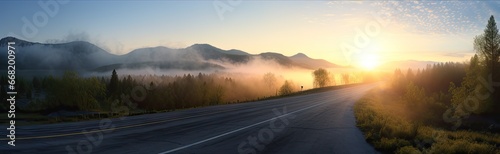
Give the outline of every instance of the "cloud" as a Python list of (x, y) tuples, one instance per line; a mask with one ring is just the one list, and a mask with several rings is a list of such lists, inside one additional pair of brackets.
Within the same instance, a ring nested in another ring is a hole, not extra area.
[(192, 44), (189, 44), (189, 45), (185, 42), (179, 41), (161, 40), (159, 42), (160, 47), (161, 46), (163, 46), (176, 49), (184, 48), (188, 46)]
[(360, 5), (364, 3), (363, 2), (362, 0), (337, 0), (333, 1), (330, 1), (326, 3), (329, 5), (345, 5), (356, 4)]
[(81, 33), (69, 33), (69, 34), (65, 36), (64, 41), (68, 42), (75, 41), (85, 41), (89, 42), (90, 41), (90, 37), (88, 33), (84, 32), (79, 32)]
[[(331, 7), (341, 9), (346, 7), (357, 8), (361, 7), (366, 11), (360, 12), (349, 12), (349, 13), (358, 15), (369, 16), (375, 14), (385, 14), (390, 15), (392, 21), (402, 25), (406, 25), (408, 31), (420, 33), (451, 34), (464, 33), (476, 33), (481, 31), (490, 15), (498, 14), (500, 10), (499, 2), (485, 1), (367, 1), (363, 3), (354, 3), (342, 1), (326, 3)], [(344, 13), (340, 13), (336, 15), (346, 14)], [(328, 15), (332, 13), (324, 13)]]
[(94, 44), (107, 51), (110, 53), (118, 55), (126, 54), (132, 50), (127, 49), (125, 44), (118, 40), (114, 39), (102, 39), (99, 37), (93, 37), (89, 42)]
[(88, 33), (84, 32), (79, 32), (77, 33), (73, 32), (69, 32), (69, 33), (62, 37), (62, 39), (49, 39), (44, 43), (50, 43), (54, 44), (59, 43), (66, 43), (76, 41), (85, 41), (90, 42), (90, 37)]

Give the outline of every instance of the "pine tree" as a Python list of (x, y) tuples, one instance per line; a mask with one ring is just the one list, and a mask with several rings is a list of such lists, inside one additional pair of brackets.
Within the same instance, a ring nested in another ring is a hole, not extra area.
[[(479, 60), (484, 69), (484, 72), (480, 74), (482, 74), (484, 78), (488, 78), (491, 74), (492, 80), (494, 83), (500, 81), (500, 66), (499, 62), (500, 54), (500, 37), (498, 29), (493, 14), (489, 20), (483, 34), (475, 37), (474, 44), (474, 48), (479, 56)], [(493, 102), (499, 102), (500, 88), (495, 86), (495, 90), (493, 96)], [(496, 108), (500, 108), (500, 103), (496, 103)]]
[(493, 77), (497, 77), (497, 72), (496, 70), (498, 66), (500, 51), (500, 36), (498, 33), (499, 31), (496, 25), (496, 23), (493, 16), (491, 16), (485, 29), (483, 34), (479, 36), (476, 36), (474, 44), (475, 49), (478, 53), (480, 57), (483, 61), (484, 59), (484, 64), (488, 73), (492, 73)]
[(119, 81), (117, 73), (115, 70), (113, 70), (109, 85), (108, 89), (109, 95), (113, 96), (117, 96), (118, 95), (119, 85)]
[(33, 85), (34, 90), (40, 90), (41, 88), (41, 82), (39, 78), (37, 77), (33, 77), (32, 83)]

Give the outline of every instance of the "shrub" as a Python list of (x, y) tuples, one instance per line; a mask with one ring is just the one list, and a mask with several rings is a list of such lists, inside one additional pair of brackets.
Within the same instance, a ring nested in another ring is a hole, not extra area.
[(294, 85), (293, 83), (289, 81), (285, 81), (285, 82), (281, 87), (279, 91), (280, 95), (288, 95), (294, 92)]
[(495, 153), (495, 148), (497, 148), (493, 145), (483, 143), (471, 142), (467, 140), (463, 139), (460, 139), (456, 140), (444, 140), (433, 145), (430, 151), (430, 153), (473, 153), (482, 154), (491, 153)]
[(403, 147), (397, 150), (396, 153), (397, 154), (421, 154), (422, 152), (412, 146), (407, 146)]
[(500, 153), (500, 149), (496, 146), (500, 145), (500, 134), (468, 131), (463, 130), (457, 131), (451, 131), (439, 129), (432, 125), (421, 124), (417, 119), (408, 118), (409, 112), (418, 112), (420, 111), (408, 109), (403, 112), (398, 111), (407, 107), (397, 107), (398, 105), (403, 106), (397, 99), (397, 95), (393, 95), (379, 89), (376, 89), (370, 92), (355, 104), (354, 111), (357, 122), (357, 126), (363, 131), (368, 142), (372, 143), (377, 150), (393, 153)]
[(396, 150), (402, 147), (409, 146), (411, 146), (411, 143), (408, 141), (403, 139), (395, 138), (390, 139), (385, 137), (381, 139), (381, 140), (374, 143), (375, 147), (375, 148), (379, 149), (383, 151), (391, 151), (391, 152)]

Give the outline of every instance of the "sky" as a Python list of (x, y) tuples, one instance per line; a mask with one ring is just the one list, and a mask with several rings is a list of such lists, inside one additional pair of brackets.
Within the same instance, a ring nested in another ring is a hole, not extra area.
[(1, 1), (0, 37), (13, 36), (30, 41), (46, 43), (56, 43), (74, 41), (89, 41), (113, 54), (125, 54), (137, 48), (163, 46), (174, 48), (184, 48), (196, 43), (207, 43), (222, 49), (238, 49), (254, 54), (265, 52), (277, 52), (289, 56), (299, 53), (304, 53), (313, 58), (323, 59), (342, 65), (348, 65), (356, 61), (363, 60), (364, 55), (372, 55), (382, 62), (405, 60), (446, 61), (464, 61), (474, 54), (473, 47), (473, 40), (475, 36), (482, 34), (490, 15), (500, 16), (500, 2), (492, 1), (345, 1), (256, 1), (236, 0), (232, 1), (220, 0), (160, 1), (153, 0), (147, 1), (79, 1), (71, 1), (42, 0), (38, 1)]

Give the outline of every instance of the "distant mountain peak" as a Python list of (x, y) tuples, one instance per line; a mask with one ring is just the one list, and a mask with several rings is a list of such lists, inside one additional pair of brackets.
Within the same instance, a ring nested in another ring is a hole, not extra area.
[(322, 68), (327, 68), (340, 67), (337, 65), (322, 59), (314, 59), (307, 56), (306, 54), (302, 53), (298, 53), (294, 55), (289, 58), (295, 61), (295, 62), (304, 67), (313, 69)]
[(306, 55), (307, 54), (302, 53), (298, 53), (294, 55), (290, 58), (311, 58)]
[(285, 56), (283, 54), (274, 52), (264, 52), (259, 55), (274, 55)]
[(9, 37), (5, 37), (1, 39), (0, 40), (0, 46), (6, 46), (8, 42), (13, 42), (17, 43), (14, 45), (19, 46), (26, 46), (35, 44), (37, 43), (30, 42), (16, 38), (17, 37), (7, 36)]
[(220, 49), (216, 47), (209, 44), (194, 44), (188, 47), (189, 48), (195, 48), (196, 49), (201, 48), (206, 49), (207, 48), (211, 48)]
[(201, 51), (205, 51), (201, 53), (204, 54), (206, 54), (206, 52), (212, 52), (209, 54), (226, 54), (233, 55), (246, 56), (251, 55), (243, 51), (235, 49), (225, 50), (219, 48), (211, 45), (209, 44), (194, 44), (190, 46), (185, 49), (192, 49), (196, 50), (200, 52)]
[(241, 50), (235, 49), (231, 49), (224, 52), (227, 54), (238, 55), (250, 55), (250, 54)]
[(5, 37), (1, 39), (0, 40), (0, 41), (4, 42), (2, 41), (10, 41), (21, 40), (14, 37), (10, 36), (7, 37)]

